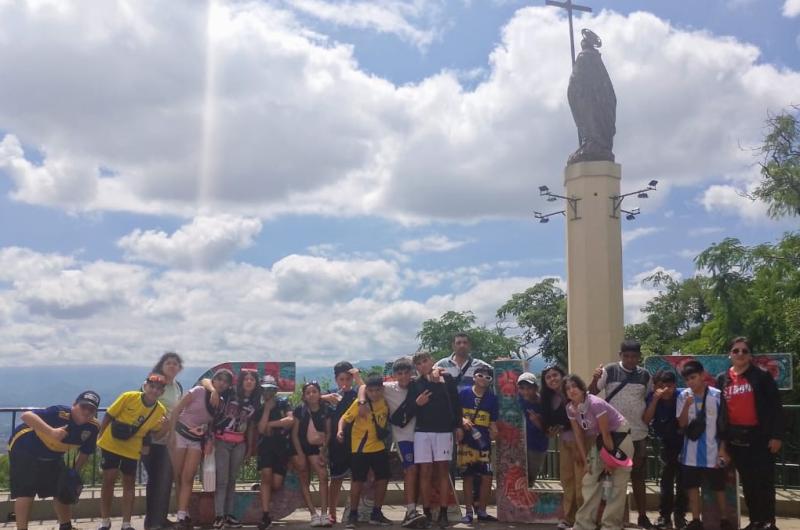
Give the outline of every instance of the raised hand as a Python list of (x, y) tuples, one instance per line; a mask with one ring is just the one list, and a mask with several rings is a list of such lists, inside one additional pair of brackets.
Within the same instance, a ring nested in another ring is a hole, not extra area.
[(432, 392), (428, 390), (426, 390), (419, 394), (419, 395), (416, 399), (416, 403), (418, 406), (422, 406), (426, 405), (429, 401), (432, 394)]

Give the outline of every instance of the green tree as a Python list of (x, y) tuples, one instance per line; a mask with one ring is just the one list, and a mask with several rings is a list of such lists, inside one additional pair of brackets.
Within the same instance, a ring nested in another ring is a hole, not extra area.
[(768, 133), (760, 150), (764, 158), (761, 164), (762, 180), (752, 194), (753, 198), (764, 201), (768, 206), (768, 214), (774, 218), (786, 216), (800, 216), (800, 107), (794, 106), (789, 110), (767, 119)]
[(520, 331), (517, 339), (522, 347), (535, 346), (537, 353), (549, 361), (557, 361), (566, 366), (568, 346), (567, 321), (567, 305), (566, 294), (557, 284), (557, 278), (548, 278), (538, 283), (521, 293), (515, 293), (497, 312), (497, 318), (502, 322), (514, 321), (510, 326)]
[(440, 359), (452, 353), (452, 342), (456, 333), (466, 332), (470, 339), (473, 356), (488, 362), (498, 358), (516, 355), (519, 349), (519, 343), (515, 338), (506, 336), (504, 330), (499, 327), (476, 326), (477, 319), (471, 311), (458, 312), (454, 311), (449, 311), (437, 319), (430, 319), (425, 321), (416, 337), (420, 342), (420, 349), (431, 353), (435, 359)]

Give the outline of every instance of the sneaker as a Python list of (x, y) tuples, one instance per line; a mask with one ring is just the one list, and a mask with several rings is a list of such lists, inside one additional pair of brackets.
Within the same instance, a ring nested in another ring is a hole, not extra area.
[(225, 526), (225, 521), (224, 517), (220, 516), (216, 516), (214, 520), (212, 526), (215, 530), (220, 530), (224, 528)]
[(559, 530), (567, 530), (571, 528), (572, 526), (567, 522), (562, 520), (558, 523), (557, 528)]
[(358, 514), (356, 513), (351, 512), (348, 517), (348, 520), (346, 525), (345, 528), (349, 529), (353, 529), (357, 527), (358, 523)]
[(411, 528), (419, 528), (422, 523), (427, 523), (427, 517), (416, 509), (410, 512), (407, 512), (401, 524), (402, 527)]
[(637, 525), (641, 528), (648, 530), (653, 528), (653, 524), (652, 523), (649, 519), (646, 514), (642, 514), (638, 516)]
[(322, 521), (321, 517), (319, 513), (315, 512), (310, 518), (310, 526), (313, 527), (321, 527), (322, 525)]
[(668, 515), (667, 517), (663, 516), (659, 516), (655, 524), (656, 529), (660, 530), (664, 530), (672, 528), (671, 519)]
[(685, 530), (704, 530), (704, 526), (702, 522), (700, 520), (694, 519), (689, 524), (685, 526)]
[(194, 525), (190, 517), (187, 516), (187, 517), (183, 519), (178, 521), (178, 526), (179, 530), (194, 530)]
[(483, 522), (497, 522), (498, 520), (497, 518), (487, 513), (477, 513), (477, 520)]
[(258, 530), (265, 530), (269, 529), (272, 525), (272, 521), (270, 516), (268, 515), (264, 515), (258, 525)]
[(437, 521), (439, 528), (445, 528), (449, 527), (449, 523), (447, 511), (445, 510), (441, 510)]
[(393, 522), (384, 516), (381, 510), (373, 510), (373, 511), (370, 517), (369, 523), (373, 525), (384, 526), (389, 526), (393, 524)]
[(677, 513), (674, 517), (674, 523), (673, 528), (680, 530), (681, 530), (687, 526), (687, 524), (686, 519), (684, 515), (677, 515)]
[(472, 524), (473, 522), (473, 513), (469, 512), (462, 517), (461, 522), (461, 523), (466, 524)]
[(110, 526), (99, 526), (97, 530), (111, 530)]
[(231, 515), (227, 515), (225, 519), (225, 523), (226, 527), (231, 528), (240, 528), (244, 525), (243, 524), (240, 520), (235, 517)]
[(773, 523), (763, 523), (762, 527), (761, 525), (761, 530), (779, 530), (775, 524)]

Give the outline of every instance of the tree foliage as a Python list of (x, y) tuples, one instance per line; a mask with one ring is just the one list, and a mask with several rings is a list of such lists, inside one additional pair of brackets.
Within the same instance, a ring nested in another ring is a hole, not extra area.
[(764, 201), (768, 206), (768, 214), (774, 218), (786, 216), (800, 216), (800, 107), (796, 106), (767, 120), (768, 132), (760, 151), (763, 156), (761, 167), (762, 180), (752, 194), (754, 198)]
[(537, 353), (549, 361), (557, 361), (566, 366), (567, 338), (567, 317), (566, 294), (557, 284), (557, 278), (548, 278), (538, 283), (521, 293), (514, 294), (497, 312), (497, 318), (504, 323), (513, 320), (513, 326), (519, 330), (518, 340), (523, 348), (535, 347)]
[(477, 320), (474, 314), (470, 311), (461, 312), (449, 311), (437, 319), (430, 319), (424, 322), (420, 331), (417, 335), (422, 350), (431, 352), (435, 359), (440, 359), (452, 353), (452, 342), (456, 333), (463, 332), (467, 333), (470, 339), (473, 355), (488, 362), (501, 357), (507, 357), (516, 355), (519, 349), (519, 343), (515, 338), (506, 336), (503, 328), (497, 326), (490, 328), (483, 325), (476, 325)]

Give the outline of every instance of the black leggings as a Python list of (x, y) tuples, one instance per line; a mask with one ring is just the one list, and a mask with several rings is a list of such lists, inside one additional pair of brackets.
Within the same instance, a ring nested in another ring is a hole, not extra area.
[(141, 457), (147, 473), (146, 496), (146, 513), (144, 526), (147, 530), (165, 527), (169, 509), (173, 479), (173, 470), (167, 445), (152, 444), (150, 448), (149, 454)]

